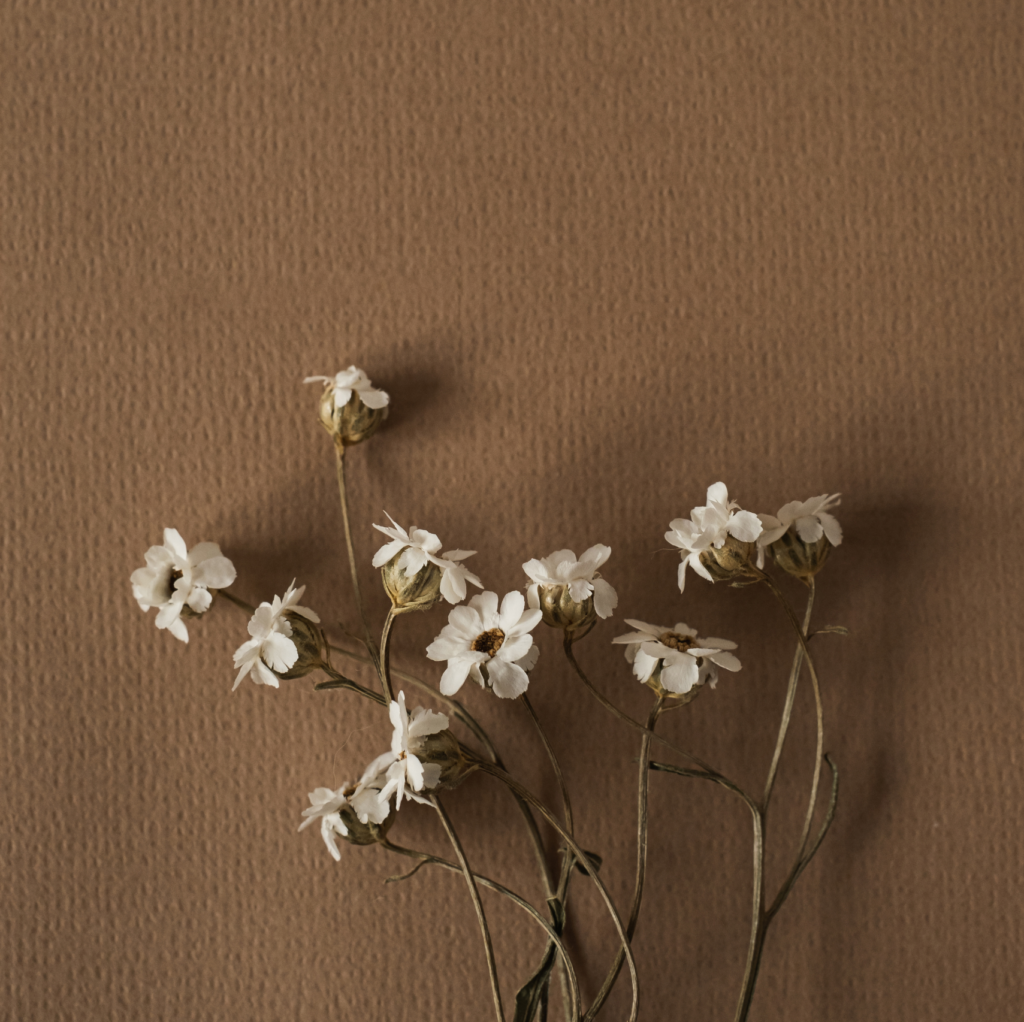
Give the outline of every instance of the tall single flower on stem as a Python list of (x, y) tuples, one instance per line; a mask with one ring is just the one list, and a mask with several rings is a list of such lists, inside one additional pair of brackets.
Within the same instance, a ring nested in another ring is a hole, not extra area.
[(293, 628), (290, 618), (294, 615), (318, 625), (320, 618), (313, 610), (297, 605), (305, 590), (305, 585), (296, 590), (294, 580), (282, 597), (275, 596), (272, 603), (262, 602), (247, 625), (250, 639), (235, 651), (234, 666), (239, 669), (232, 690), (237, 689), (243, 678), (251, 674), (254, 683), (279, 688), (279, 675), (286, 674), (294, 667), (299, 657), (299, 650), (292, 638)]
[(737, 648), (735, 643), (723, 639), (698, 637), (696, 631), (684, 623), (678, 623), (672, 628), (653, 625), (634, 619), (625, 619), (636, 631), (612, 639), (613, 644), (626, 644), (625, 657), (632, 664), (634, 674), (641, 683), (649, 684), (656, 681), (669, 694), (684, 695), (707, 682), (713, 689), (717, 681), (719, 667), (732, 672), (742, 669), (739, 660), (729, 651)]
[(391, 527), (372, 525), (391, 539), (375, 553), (372, 562), (374, 567), (381, 568), (397, 557), (394, 568), (410, 581), (430, 564), (440, 569), (440, 594), (451, 604), (460, 603), (467, 595), (466, 583), (470, 582), (479, 588), (484, 587), (480, 579), (458, 562), (474, 555), (476, 551), (456, 549), (437, 555), (443, 544), (435, 534), (415, 527), (408, 533), (385, 512), (391, 523)]
[(325, 386), (320, 401), (319, 414), (322, 425), (334, 438), (341, 454), (345, 446), (362, 442), (374, 434), (387, 416), (389, 400), (387, 392), (374, 388), (364, 371), (353, 365), (333, 376), (312, 376), (305, 378), (304, 383), (323, 382)]
[[(526, 671), (534, 665), (527, 659), (534, 641), (530, 633), (542, 619), (540, 609), (526, 609), (524, 596), (518, 592), (506, 593), (499, 610), (497, 593), (485, 592), (469, 600), (467, 605), (453, 608), (449, 615), (449, 622), (427, 649), (427, 656), (434, 661), (447, 660), (447, 667), (441, 678), (440, 689), (445, 696), (455, 695), (469, 677), (501, 698), (515, 698), (527, 690), (529, 681)], [(526, 669), (517, 662), (526, 660)]]
[[(679, 518), (672, 521), (665, 537), (668, 542), (682, 551), (682, 560), (678, 568), (677, 581), (680, 591), (684, 591), (686, 567), (690, 567), (699, 575), (709, 581), (721, 580), (741, 573), (750, 553), (750, 546), (760, 535), (762, 528), (758, 515), (739, 509), (739, 503), (729, 500), (727, 486), (721, 481), (708, 487), (705, 506), (692, 508), (690, 520)], [(714, 568), (715, 574), (709, 569), (709, 565)]]
[(223, 556), (218, 544), (201, 542), (189, 551), (177, 529), (164, 528), (164, 545), (150, 547), (145, 556), (146, 566), (133, 572), (130, 579), (134, 596), (143, 611), (158, 607), (156, 624), (159, 629), (166, 629), (182, 642), (188, 643), (188, 631), (181, 616), (202, 614), (211, 606), (212, 590), (225, 588), (234, 582), (237, 573), (231, 561)]

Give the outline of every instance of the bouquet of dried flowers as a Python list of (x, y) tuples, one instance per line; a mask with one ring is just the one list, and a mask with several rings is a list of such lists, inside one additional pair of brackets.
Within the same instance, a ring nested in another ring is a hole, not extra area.
[[(735, 641), (704, 636), (683, 621), (668, 627), (626, 617), (630, 631), (616, 637), (636, 680), (651, 689), (652, 705), (645, 723), (629, 717), (590, 682), (573, 648), (619, 605), (615, 589), (601, 574), (613, 551), (600, 543), (577, 555), (569, 548), (524, 561), (525, 586), (499, 597), (464, 565), (476, 551), (449, 549), (426, 529), (373, 524), (387, 540), (371, 558), (392, 605), (378, 639), (365, 614), (350, 524), (345, 469), (347, 449), (373, 437), (388, 416), (389, 397), (353, 365), (332, 377), (310, 376), (305, 382), (323, 383), (318, 414), (333, 443), (352, 586), (361, 619), (363, 653), (331, 645), (314, 610), (299, 604), (306, 587), (291, 587), (255, 608), (230, 591), (237, 571), (214, 542), (188, 547), (176, 529), (164, 529), (163, 544), (151, 547), (130, 581), (140, 608), (157, 610), (156, 625), (188, 643), (187, 622), (208, 612), (217, 596), (249, 613), (248, 638), (234, 653), (235, 689), (244, 679), (277, 689), (282, 680), (322, 674), (317, 690), (346, 690), (377, 703), (387, 713), (392, 730), (390, 748), (368, 763), (355, 782), (312, 790), (299, 831), (317, 821), (329, 855), (340, 861), (339, 838), (353, 845), (378, 845), (394, 853), (463, 874), (479, 921), (497, 1020), (506, 1020), (493, 946), (478, 887), (484, 885), (516, 903), (547, 935), (547, 952), (515, 996), (513, 1022), (548, 1019), (551, 980), (558, 976), (566, 1020), (589, 1022), (599, 1014), (625, 963), (633, 986), (629, 1022), (638, 1018), (640, 993), (631, 943), (642, 907), (649, 835), (648, 781), (651, 770), (713, 782), (741, 800), (751, 813), (753, 832), (753, 904), (747, 960), (734, 1019), (747, 1019), (767, 931), (794, 885), (818, 849), (834, 817), (838, 788), (837, 767), (825, 752), (820, 687), (808, 645), (814, 634), (846, 632), (837, 626), (810, 631), (816, 577), (843, 534), (831, 511), (840, 501), (837, 494), (786, 503), (774, 516), (742, 510), (721, 481), (707, 488), (706, 504), (671, 522), (664, 538), (681, 552), (677, 581), (682, 594), (688, 568), (706, 581), (767, 587), (793, 627), (796, 647), (773, 754), (762, 793), (750, 794), (706, 762), (655, 732), (660, 718), (716, 685), (720, 671), (740, 671)], [(527, 691), (540, 656), (533, 634), (541, 623), (561, 633), (563, 653), (588, 693), (640, 738), (636, 876), (629, 912), (619, 911), (600, 877), (601, 857), (577, 844), (570, 792)], [(505, 886), (473, 870), (440, 795), (479, 770), (509, 788), (524, 822), (543, 882), (547, 903), (539, 908)], [(805, 669), (815, 694), (817, 747), (804, 822), (790, 870), (771, 900), (764, 885), (764, 825), (790, 723), (799, 679)], [(561, 793), (561, 812), (551, 809), (507, 771), (492, 740), (458, 696), (468, 680), (499, 699), (522, 701), (542, 740)], [(576, 872), (595, 885), (619, 938), (619, 946), (596, 996), (584, 1006), (572, 957), (563, 941), (569, 883)], [(441, 601), (451, 606), (446, 623), (425, 651), (426, 658), (446, 665), (437, 687), (391, 668), (392, 632), (400, 615), (428, 611)], [(454, 861), (406, 848), (389, 836), (403, 802), (419, 803), (437, 813), (453, 849)], [(765, 569), (766, 559), (807, 586), (807, 602), (802, 621), (791, 608), (776, 578)], [(343, 675), (332, 662), (332, 654), (373, 666), (380, 688), (369, 688)], [(536, 818), (543, 818), (560, 837), (560, 869), (551, 870)], [(441, 704), (447, 712), (408, 706), (404, 689), (396, 692), (396, 678)], [(822, 766), (832, 775), (827, 807), (820, 813)], [(655, 747), (674, 755), (682, 764), (654, 759)], [(468, 585), (482, 591), (467, 600)]]

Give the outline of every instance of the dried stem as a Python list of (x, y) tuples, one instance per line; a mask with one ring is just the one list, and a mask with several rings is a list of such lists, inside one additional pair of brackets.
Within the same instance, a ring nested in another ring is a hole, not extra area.
[(438, 814), (458, 859), (462, 871), (467, 883), (480, 926), (486, 955), (489, 975), (496, 1016), (499, 1022), (505, 1022), (505, 1019), (491, 937), (474, 876), (470, 868), (460, 841), (447, 814), (436, 795), (431, 795), (430, 800)]
[(528, 711), (546, 751), (558, 783), (563, 803), (566, 830), (572, 835), (574, 831), (572, 809), (569, 795), (564, 777), (558, 761), (543, 729), (539, 719), (525, 692), (520, 699)]
[[(574, 1022), (580, 1018), (580, 994), (577, 977), (570, 958), (564, 944), (557, 933), (536, 908), (519, 895), (497, 882), (475, 872), (473, 876), (478, 883), (504, 896), (528, 913), (545, 932), (550, 940), (555, 945), (568, 978), (570, 997), (570, 1019)], [(422, 865), (435, 865), (460, 874), (463, 872), (460, 866), (442, 858), (396, 845), (385, 838), (379, 842), (387, 850), (420, 860), (414, 870), (404, 875), (401, 879), (409, 877)]]
[(394, 699), (390, 675), (390, 644), (391, 630), (396, 617), (394, 606), (388, 613), (382, 633), (379, 658), (377, 662), (377, 668), (384, 695), (389, 705)]
[[(655, 726), (662, 710), (664, 697), (660, 695), (648, 718), (647, 727), (650, 731), (642, 736), (639, 769), (638, 803), (637, 864), (633, 900), (626, 930), (627, 938), (631, 941), (634, 935), (639, 917), (645, 882), (648, 840), (648, 822), (649, 762), (651, 742)], [(624, 951), (620, 948), (602, 986), (585, 1016), (585, 1022), (596, 1017), (618, 978), (624, 959)]]
[(636, 965), (621, 918), (592, 861), (560, 823), (554, 813), (526, 788), (503, 770), (486, 761), (478, 761), (476, 765), (482, 771), (496, 777), (538, 811), (561, 836), (563, 840), (585, 869), (605, 904), (620, 940), (631, 976), (632, 986), (632, 1001), (628, 1022), (636, 1022), (639, 1006), (639, 986)]

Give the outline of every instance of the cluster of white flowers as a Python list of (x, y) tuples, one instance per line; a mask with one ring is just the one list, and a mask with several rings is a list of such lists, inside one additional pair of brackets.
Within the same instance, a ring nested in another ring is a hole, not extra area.
[(466, 596), (466, 582), (470, 582), (479, 588), (483, 588), (482, 581), (458, 562), (474, 555), (477, 551), (451, 550), (437, 556), (442, 544), (435, 534), (414, 527), (410, 534), (402, 528), (385, 512), (392, 524), (391, 528), (374, 524), (374, 528), (388, 536), (392, 540), (377, 551), (372, 560), (373, 567), (380, 568), (401, 552), (397, 566), (408, 578), (412, 578), (430, 562), (442, 570), (440, 589), (442, 595), (451, 604), (460, 603)]
[(275, 596), (272, 603), (262, 602), (248, 624), (248, 632), (252, 638), (237, 649), (234, 655), (234, 666), (239, 669), (232, 690), (237, 688), (245, 676), (251, 674), (254, 683), (279, 688), (279, 674), (284, 674), (294, 666), (298, 658), (298, 650), (292, 639), (292, 627), (288, 614), (297, 615), (317, 624), (321, 621), (315, 611), (297, 604), (305, 590), (305, 586), (295, 589), (295, 579), (282, 597)]
[(226, 588), (235, 581), (236, 571), (230, 560), (222, 555), (219, 546), (213, 543), (200, 543), (189, 551), (177, 529), (164, 528), (164, 545), (150, 547), (145, 556), (146, 566), (133, 572), (130, 579), (134, 596), (143, 611), (157, 607), (156, 627), (169, 632), (183, 642), (188, 643), (188, 631), (181, 617), (186, 608), (193, 614), (202, 614), (210, 607), (212, 600), (211, 590)]

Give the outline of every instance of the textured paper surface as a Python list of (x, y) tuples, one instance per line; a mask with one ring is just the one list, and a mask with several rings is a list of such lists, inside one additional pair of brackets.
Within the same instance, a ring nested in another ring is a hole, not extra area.
[[(479, 553), (472, 565), (500, 593), (522, 584), (521, 562), (561, 547), (608, 543), (620, 611), (583, 643), (579, 656), (603, 691), (636, 716), (650, 702), (610, 642), (628, 615), (736, 639), (744, 669), (663, 722), (665, 733), (752, 788), (763, 783), (792, 645), (767, 594), (692, 581), (681, 598), (662, 533), (720, 478), (747, 507), (772, 512), (787, 500), (840, 490), (846, 539), (821, 579), (819, 622), (849, 625), (850, 638), (819, 640), (829, 742), (844, 779), (837, 824), (770, 934), (753, 1017), (758, 1020), (1014, 1018), (1021, 1012), (1021, 544), (1022, 8), (1013, 2), (536, 3), (436, 2), (90, 3), (7, 4), (3, 26), (3, 600), (1, 1016), (15, 1020), (474, 1020), (492, 1017), (483, 954), (462, 880), (440, 873), (382, 886), (406, 861), (346, 846), (336, 866), (315, 833), (295, 834), (307, 790), (351, 778), (388, 738), (371, 706), (300, 683), (231, 692), (231, 653), (246, 638), (244, 615), (225, 605), (192, 626), (188, 648), (156, 629), (131, 600), (127, 578), (165, 526), (221, 545), (240, 570), (237, 592), (259, 602), (297, 579), (336, 635), (354, 624), (329, 446), (301, 377), (359, 363), (394, 399), (388, 429), (351, 457), (356, 539), (376, 620), (386, 608), (368, 567), (383, 510)], [(709, 785), (655, 776), (648, 904), (637, 937), (646, 1018), (731, 1019), (748, 939), (750, 835), (743, 808)], [(636, 740), (584, 695), (548, 634), (531, 695), (568, 767), (582, 844), (601, 852), (610, 892), (623, 907), (632, 888)], [(448, 797), (474, 865), (534, 898), (540, 893), (508, 798), (480, 777)], [(773, 888), (791, 853), (813, 756), (810, 692), (804, 687), (769, 830)], [(552, 803), (558, 794), (524, 711), (470, 691), (466, 698), (498, 736), (507, 762)], [(579, 877), (571, 937), (591, 997), (616, 946), (598, 901)], [(488, 895), (507, 999), (533, 966), (544, 942), (512, 911)], [(421, 652), (445, 621), (439, 610), (399, 622), (395, 662), (436, 680)], [(426, 809), (407, 807), (394, 837), (442, 852), (445, 838)], [(626, 1017), (625, 982), (606, 1015)]]

